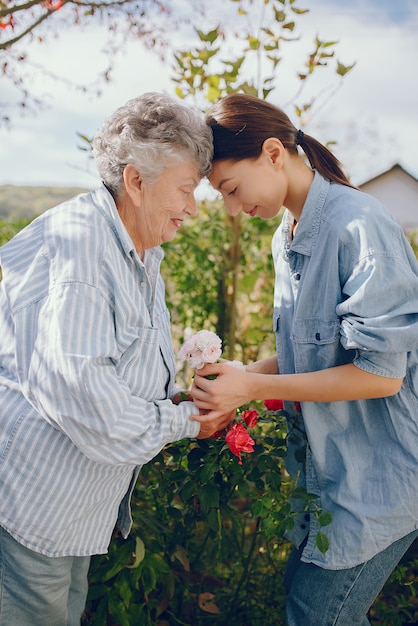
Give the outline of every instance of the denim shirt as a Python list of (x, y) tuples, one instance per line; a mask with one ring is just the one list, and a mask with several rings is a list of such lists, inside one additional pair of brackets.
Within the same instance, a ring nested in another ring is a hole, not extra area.
[[(291, 425), (287, 464), (291, 475), (300, 474), (300, 482), (305, 483), (308, 492), (317, 495), (316, 504), (333, 515), (331, 524), (320, 529), (329, 538), (330, 548), (323, 555), (314, 544), (318, 530), (316, 516), (300, 514), (289, 538), (299, 546), (310, 529), (302, 560), (329, 569), (344, 569), (365, 562), (418, 526), (418, 262), (399, 225), (376, 199), (358, 190), (327, 181), (316, 171), (293, 241), (290, 236), (293, 219), (287, 211), (273, 238), (273, 253), (276, 275), (274, 301), (274, 324), (280, 374), (316, 371), (348, 363), (368, 372), (387, 377), (404, 378), (400, 392), (390, 397), (366, 400), (321, 403), (303, 402), (301, 406), (303, 422)], [(306, 457), (299, 452), (306, 446)]]

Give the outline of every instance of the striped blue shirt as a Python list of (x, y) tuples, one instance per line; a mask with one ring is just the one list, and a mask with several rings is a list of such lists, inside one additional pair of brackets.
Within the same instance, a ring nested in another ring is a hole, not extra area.
[(104, 186), (96, 190), (76, 197), (44, 213), (0, 249), (0, 263), (3, 275), (0, 292), (0, 524), (17, 540), (29, 548), (48, 556), (83, 555), (106, 553), (117, 518), (125, 537), (129, 532), (131, 522), (129, 500), (140, 466), (148, 462), (168, 443), (197, 436), (200, 426), (188, 418), (197, 411), (192, 403), (173, 404), (175, 364), (163, 283), (159, 270), (163, 254), (161, 247), (148, 250), (141, 261), (119, 216), (112, 197)]

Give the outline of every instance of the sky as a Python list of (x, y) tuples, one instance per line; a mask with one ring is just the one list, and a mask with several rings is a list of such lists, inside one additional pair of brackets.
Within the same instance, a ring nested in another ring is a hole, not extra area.
[[(284, 108), (292, 119), (292, 107), (288, 108), (300, 84), (295, 77), (312, 47), (315, 36), (323, 40), (338, 40), (335, 57), (345, 65), (357, 64), (341, 82), (329, 68), (319, 68), (309, 87), (312, 94), (325, 93), (323, 104), (307, 123), (305, 130), (322, 141), (335, 141), (334, 151), (355, 183), (360, 184), (398, 162), (414, 176), (418, 177), (418, 36), (418, 2), (412, 0), (298, 0), (297, 7), (310, 9), (309, 14), (296, 18), (300, 40), (286, 46), (270, 101)], [(101, 96), (86, 94), (49, 79), (33, 76), (30, 83), (31, 92), (44, 99), (48, 105), (34, 115), (13, 115), (11, 128), (0, 127), (0, 184), (72, 186), (93, 188), (100, 182), (94, 164), (79, 147), (82, 143), (76, 133), (92, 137), (106, 116), (129, 99), (147, 91), (162, 91), (174, 95), (175, 86), (170, 57), (163, 63), (156, 54), (145, 50), (139, 42), (128, 42), (123, 53), (117, 55), (111, 81), (103, 86)], [(69, 28), (41, 44), (34, 42), (27, 46), (32, 61), (72, 80), (89, 83), (107, 63), (102, 51), (107, 33), (98, 26), (83, 29)], [(194, 24), (205, 31), (225, 17), (225, 10), (237, 10), (234, 2), (212, 0), (210, 13), (203, 22)], [(173, 39), (177, 48), (184, 49), (198, 41), (190, 29), (180, 30)], [(9, 88), (0, 77), (0, 98), (7, 99)], [(234, 47), (234, 42), (224, 43), (226, 58)], [(174, 7), (179, 6), (182, 0), (173, 0)]]

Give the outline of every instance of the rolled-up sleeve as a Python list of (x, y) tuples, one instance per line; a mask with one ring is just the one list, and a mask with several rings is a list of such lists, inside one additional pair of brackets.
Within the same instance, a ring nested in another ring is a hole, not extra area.
[(341, 343), (346, 350), (353, 349), (357, 351), (354, 362), (356, 366), (369, 372), (388, 377), (403, 377), (406, 371), (407, 353), (418, 348), (418, 280), (416, 260), (404, 244), (399, 246), (399, 252), (390, 254), (377, 253), (373, 249), (356, 263), (343, 288), (345, 298), (337, 307), (336, 311), (341, 320)]

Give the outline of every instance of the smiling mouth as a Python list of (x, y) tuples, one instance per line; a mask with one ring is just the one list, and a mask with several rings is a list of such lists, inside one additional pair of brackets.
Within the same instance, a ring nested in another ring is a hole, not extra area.
[(174, 219), (173, 217), (172, 221), (176, 228), (180, 228), (181, 225), (183, 220), (181, 219)]
[(257, 206), (254, 206), (252, 210), (247, 213), (248, 215), (253, 216), (256, 214), (257, 210)]

